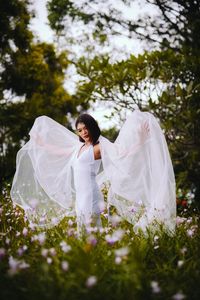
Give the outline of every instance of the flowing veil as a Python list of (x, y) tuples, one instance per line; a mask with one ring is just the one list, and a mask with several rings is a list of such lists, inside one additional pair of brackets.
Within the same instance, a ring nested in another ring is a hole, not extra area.
[[(99, 137), (103, 169), (97, 176), (97, 182), (101, 187), (104, 182), (109, 182), (108, 203), (115, 206), (120, 215), (134, 225), (136, 231), (140, 228), (144, 231), (153, 221), (163, 225), (172, 232), (175, 227), (176, 208), (175, 185), (174, 173), (166, 141), (158, 122), (151, 113), (135, 110), (127, 119), (122, 127), (116, 140), (113, 144), (103, 136)], [(30, 140), (19, 151), (17, 155), (16, 170), (11, 190), (11, 199), (24, 209), (29, 220), (39, 226), (51, 226), (56, 224), (66, 215), (75, 217), (75, 193), (73, 182), (72, 163), (81, 144), (76, 135), (63, 126), (46, 116), (41, 116), (36, 119), (30, 133)]]
[[(110, 185), (108, 196), (108, 202), (116, 207), (120, 215), (133, 224), (136, 232), (139, 228), (145, 231), (148, 226), (152, 224), (163, 224), (168, 230), (173, 232), (175, 228), (176, 212), (176, 205), (175, 182), (173, 167), (164, 135), (157, 120), (151, 113), (135, 110), (127, 119), (120, 131), (118, 136), (113, 144), (103, 137), (100, 138), (101, 154), (104, 168), (105, 176)], [(148, 130), (145, 126), (146, 123)]]

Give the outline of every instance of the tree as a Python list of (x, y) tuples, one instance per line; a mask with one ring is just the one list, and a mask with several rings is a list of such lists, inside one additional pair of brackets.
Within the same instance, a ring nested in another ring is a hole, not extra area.
[(1, 152), (0, 159), (1, 181), (10, 179), (14, 173), (16, 152), (19, 148), (27, 139), (29, 131), (36, 117), (44, 114), (53, 118), (63, 124), (70, 126), (68, 123), (67, 114), (77, 114), (77, 104), (74, 100), (67, 92), (63, 86), (65, 77), (65, 72), (69, 64), (66, 53), (57, 51), (53, 44), (39, 43), (34, 43), (32, 33), (28, 27), (30, 19), (32, 15), (28, 9), (29, 1), (20, 1), (12, 0), (10, 1), (0, 1), (0, 47), (1, 51), (0, 62), (0, 135), (0, 142)]

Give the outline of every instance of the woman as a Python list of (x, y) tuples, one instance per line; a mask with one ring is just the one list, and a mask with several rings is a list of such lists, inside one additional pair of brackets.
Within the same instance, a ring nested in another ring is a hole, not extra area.
[(72, 164), (73, 170), (73, 174), (75, 190), (76, 197), (75, 206), (79, 232), (86, 225), (90, 225), (90, 223), (99, 226), (101, 225), (100, 214), (103, 202), (103, 197), (96, 181), (96, 176), (100, 168), (101, 160), (101, 156), (98, 138), (99, 138), (100, 134), (100, 130), (98, 125), (94, 118), (87, 114), (81, 114), (76, 121), (76, 129), (79, 136), (79, 140), (83, 143), (78, 151), (77, 155)]
[(55, 224), (66, 215), (76, 215), (79, 227), (85, 226), (91, 221), (91, 217), (95, 216), (96, 224), (100, 226), (100, 218), (101, 204), (103, 199), (100, 190), (102, 184), (109, 183), (108, 203), (115, 206), (120, 215), (134, 225), (135, 232), (139, 228), (145, 231), (151, 224), (162, 223), (169, 231), (173, 231), (175, 226), (176, 209), (175, 184), (173, 168), (165, 138), (157, 121), (151, 113), (135, 110), (127, 119), (122, 127), (116, 140), (112, 143), (100, 134), (100, 130), (95, 120), (90, 116), (85, 114), (80, 116), (76, 122), (76, 127), (79, 137), (79, 142), (77, 136), (64, 127), (53, 120), (44, 116), (37, 118), (30, 132), (30, 141), (19, 150), (17, 157), (17, 167), (11, 191), (12, 200), (24, 208), (29, 219), (40, 226), (45, 226)]

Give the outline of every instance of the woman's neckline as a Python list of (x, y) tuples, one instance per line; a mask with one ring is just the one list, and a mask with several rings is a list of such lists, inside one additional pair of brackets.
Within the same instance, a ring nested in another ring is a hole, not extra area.
[[(79, 149), (77, 157), (77, 159), (81, 157), (80, 156), (92, 146), (94, 145), (90, 144), (89, 144), (87, 147), (85, 143), (84, 145), (82, 145)], [(85, 145), (86, 147), (85, 146), (86, 149), (85, 150), (81, 152), (81, 150)]]

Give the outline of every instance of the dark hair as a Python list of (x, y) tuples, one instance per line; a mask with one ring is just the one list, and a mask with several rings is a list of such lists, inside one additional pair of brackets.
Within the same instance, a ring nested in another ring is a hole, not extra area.
[[(91, 115), (84, 113), (85, 114), (81, 114), (77, 119), (75, 123), (75, 126), (77, 129), (78, 123), (84, 123), (91, 136), (93, 145), (95, 145), (96, 144), (101, 133), (100, 129), (97, 122)], [(84, 141), (79, 135), (79, 139), (81, 142), (85, 142)]]

